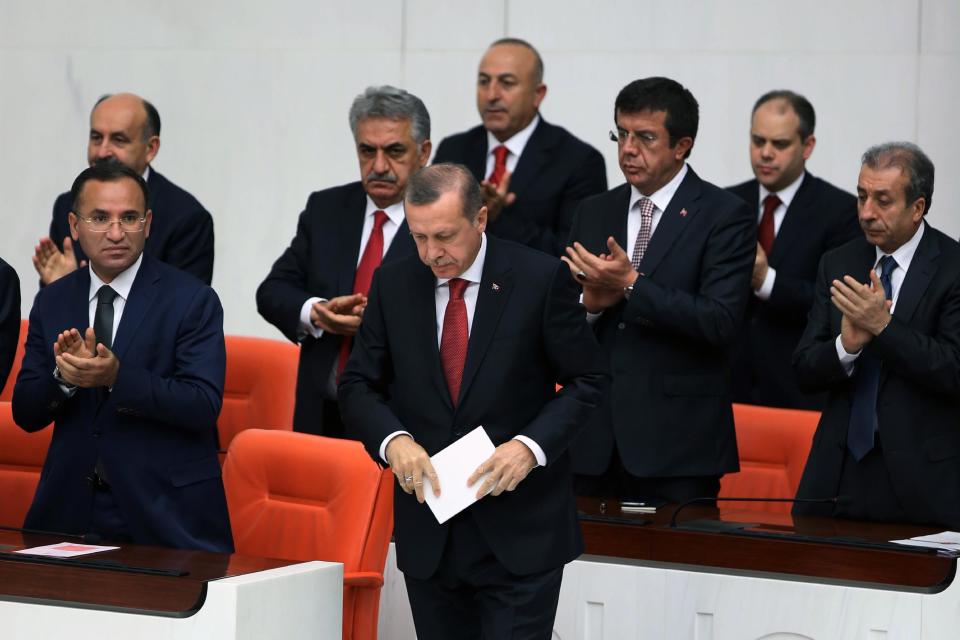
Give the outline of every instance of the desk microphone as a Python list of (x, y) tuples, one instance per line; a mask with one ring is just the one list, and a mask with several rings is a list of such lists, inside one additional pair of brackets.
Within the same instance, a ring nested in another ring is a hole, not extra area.
[(672, 528), (677, 528), (677, 517), (680, 512), (688, 506), (699, 503), (726, 502), (734, 501), (741, 502), (769, 502), (788, 503), (827, 504), (847, 503), (850, 500), (845, 496), (836, 496), (829, 498), (785, 498), (763, 497), (697, 497), (686, 501), (677, 506), (672, 515), (669, 526)]

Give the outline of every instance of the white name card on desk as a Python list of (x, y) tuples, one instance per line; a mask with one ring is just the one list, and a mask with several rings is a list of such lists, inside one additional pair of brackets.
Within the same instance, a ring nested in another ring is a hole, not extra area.
[(429, 478), (423, 476), (425, 501), (441, 524), (477, 501), (476, 494), (485, 475), (471, 487), (467, 487), (467, 481), (472, 473), (494, 453), (495, 447), (481, 425), (430, 458), (438, 477), (442, 495), (435, 497)]

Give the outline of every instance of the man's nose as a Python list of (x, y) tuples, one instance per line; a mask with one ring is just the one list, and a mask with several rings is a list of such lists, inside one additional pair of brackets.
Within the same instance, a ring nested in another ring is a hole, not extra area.
[(124, 236), (124, 232), (121, 228), (120, 222), (117, 220), (112, 220), (108, 229), (106, 233), (108, 238), (112, 241), (117, 242), (121, 241)]

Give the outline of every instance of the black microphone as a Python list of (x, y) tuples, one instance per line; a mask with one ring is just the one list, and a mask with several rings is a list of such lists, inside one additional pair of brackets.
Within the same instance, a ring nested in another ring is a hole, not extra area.
[(680, 512), (688, 506), (699, 503), (708, 503), (724, 501), (753, 502), (805, 503), (820, 504), (835, 504), (839, 502), (843, 502), (846, 498), (841, 496), (836, 496), (829, 498), (783, 498), (761, 497), (697, 497), (686, 501), (677, 506), (673, 512), (669, 526), (672, 528), (677, 528), (677, 517)]

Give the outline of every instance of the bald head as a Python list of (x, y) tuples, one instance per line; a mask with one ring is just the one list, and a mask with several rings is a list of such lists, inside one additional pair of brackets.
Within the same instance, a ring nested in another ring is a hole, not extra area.
[(160, 143), (159, 134), (160, 125), (159, 116), (152, 105), (138, 96), (128, 93), (103, 96), (96, 104), (90, 116), (90, 130), (88, 142), (88, 161), (91, 165), (99, 160), (112, 158), (129, 167), (141, 175), (158, 152)]

